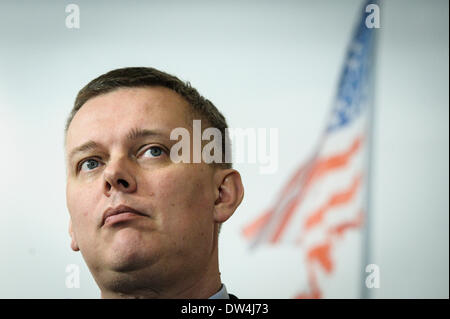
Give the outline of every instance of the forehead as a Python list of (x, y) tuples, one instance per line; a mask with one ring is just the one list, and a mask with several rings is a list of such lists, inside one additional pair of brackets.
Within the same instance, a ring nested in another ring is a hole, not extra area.
[(112, 143), (124, 138), (132, 128), (138, 128), (162, 131), (169, 135), (171, 130), (177, 127), (185, 127), (189, 129), (191, 120), (189, 103), (175, 92), (165, 87), (147, 87), (143, 88), (121, 88), (111, 92), (97, 96), (87, 101), (74, 116), (67, 132), (66, 151), (89, 140), (97, 141), (104, 144)]

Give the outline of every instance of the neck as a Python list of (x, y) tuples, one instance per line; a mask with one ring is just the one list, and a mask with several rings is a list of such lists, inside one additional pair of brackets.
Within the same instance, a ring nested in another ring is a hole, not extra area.
[(202, 285), (197, 283), (184, 289), (172, 292), (168, 290), (164, 291), (160, 291), (149, 288), (137, 288), (133, 290), (123, 291), (101, 290), (101, 299), (207, 299), (219, 291), (221, 287), (220, 277), (216, 280), (209, 282), (208, 285)]

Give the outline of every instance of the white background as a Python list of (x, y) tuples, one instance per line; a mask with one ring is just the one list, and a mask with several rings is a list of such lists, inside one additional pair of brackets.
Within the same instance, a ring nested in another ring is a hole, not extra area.
[[(0, 298), (99, 298), (99, 292), (79, 253), (70, 251), (67, 227), (69, 218), (65, 203), (65, 174), (63, 144), (64, 123), (79, 89), (96, 76), (115, 68), (129, 66), (153, 66), (188, 81), (223, 111), (231, 127), (278, 127), (280, 132), (279, 171), (273, 175), (259, 175), (257, 165), (236, 165), (242, 174), (246, 191), (245, 199), (236, 213), (223, 227), (220, 239), (220, 262), (223, 281), (231, 292), (242, 298), (289, 298), (299, 289), (296, 247), (269, 247), (250, 252), (247, 243), (240, 235), (241, 228), (271, 204), (279, 188), (298, 165), (309, 156), (324, 125), (335, 91), (345, 52), (361, 4), (359, 0), (321, 1), (166, 1), (76, 1), (81, 10), (81, 29), (66, 29), (65, 22), (67, 1), (0, 1), (0, 191), (1, 201), (0, 224)], [(372, 222), (371, 262), (380, 266), (381, 287), (372, 291), (373, 298), (449, 298), (449, 184), (448, 1), (385, 1), (382, 6), (377, 75)], [(67, 264), (81, 265), (80, 289), (67, 289), (65, 285)], [(333, 297), (348, 297), (343, 287), (332, 293)]]

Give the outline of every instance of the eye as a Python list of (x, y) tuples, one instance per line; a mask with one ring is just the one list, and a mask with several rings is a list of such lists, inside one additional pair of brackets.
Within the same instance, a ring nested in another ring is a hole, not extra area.
[(164, 151), (161, 147), (155, 146), (153, 146), (149, 148), (143, 153), (144, 156), (149, 157), (160, 157), (164, 152)]
[(100, 165), (99, 161), (98, 161), (94, 159), (88, 159), (81, 163), (80, 168), (81, 171), (91, 171), (96, 168)]

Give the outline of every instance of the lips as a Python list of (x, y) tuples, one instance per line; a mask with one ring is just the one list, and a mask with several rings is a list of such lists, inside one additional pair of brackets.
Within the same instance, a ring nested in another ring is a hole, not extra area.
[(110, 223), (127, 220), (128, 219), (139, 216), (148, 216), (143, 213), (131, 207), (124, 205), (120, 205), (114, 208), (109, 208), (103, 213), (102, 226), (108, 221), (111, 221), (108, 223)]

